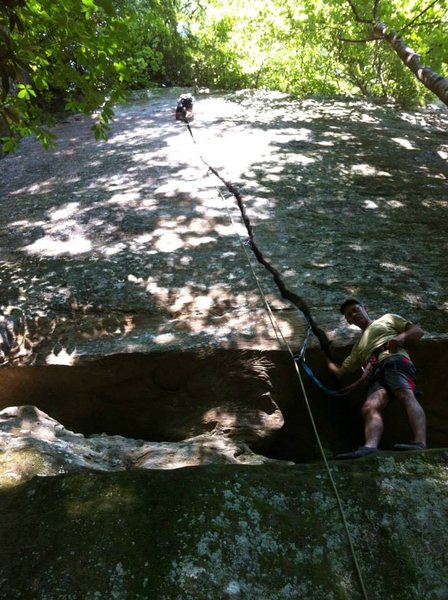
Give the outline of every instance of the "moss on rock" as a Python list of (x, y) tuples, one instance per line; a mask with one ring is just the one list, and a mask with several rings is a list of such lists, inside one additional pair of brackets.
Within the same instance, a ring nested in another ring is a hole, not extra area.
[[(363, 596), (341, 516), (328, 476), (321, 464), (305, 466), (266, 466), (252, 467), (221, 465), (165, 471), (134, 471), (111, 473), (82, 473), (35, 479), (13, 488), (4, 487), (0, 494), (0, 536), (9, 543), (2, 545), (0, 564), (0, 598), (38, 598), (42, 600), (108, 600), (115, 599), (206, 600), (220, 598), (283, 600), (296, 599), (355, 600)], [(437, 450), (411, 455), (386, 455), (332, 466), (369, 599), (420, 600), (444, 600), (448, 595), (448, 560), (440, 533), (448, 528), (447, 465), (448, 451)]]
[(17, 485), (17, 483), (27, 480), (33, 476), (44, 471), (48, 474), (56, 475), (57, 471), (50, 469), (46, 463), (44, 455), (35, 448), (25, 446), (8, 452), (0, 452), (0, 488)]

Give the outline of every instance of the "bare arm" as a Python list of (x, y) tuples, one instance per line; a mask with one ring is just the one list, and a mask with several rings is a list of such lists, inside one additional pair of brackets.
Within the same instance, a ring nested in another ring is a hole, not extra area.
[(388, 342), (388, 350), (393, 353), (397, 352), (399, 346), (404, 347), (410, 344), (415, 343), (420, 340), (424, 333), (422, 329), (418, 326), (413, 324), (406, 325), (405, 331), (399, 334), (393, 338)]
[(340, 379), (346, 373), (345, 369), (341, 366), (333, 362), (329, 361), (327, 366), (331, 373)]

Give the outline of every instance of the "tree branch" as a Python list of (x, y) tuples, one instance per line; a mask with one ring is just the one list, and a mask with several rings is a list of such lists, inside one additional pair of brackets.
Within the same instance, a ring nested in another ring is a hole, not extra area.
[(436, 20), (432, 21), (424, 21), (417, 24), (414, 28), (415, 29), (416, 29), (429, 26), (438, 26), (445, 25), (441, 18)]
[(441, 75), (433, 71), (429, 68), (422, 64), (420, 55), (415, 52), (409, 47), (406, 44), (397, 33), (392, 30), (388, 31), (386, 26), (380, 22), (375, 22), (374, 29), (378, 36), (382, 36), (391, 46), (406, 66), (413, 72), (417, 79), (444, 102), (448, 107), (448, 80)]
[(380, 0), (375, 0), (373, 10), (373, 16), (374, 20), (378, 20), (378, 12), (379, 4)]
[[(347, 0), (348, 3), (351, 8), (354, 15), (356, 21), (360, 23), (373, 24), (373, 20), (362, 19), (359, 15), (356, 7), (354, 4), (353, 0)], [(377, 3), (377, 0), (375, 0), (375, 3)]]
[(402, 28), (399, 32), (399, 34), (400, 34), (407, 29), (413, 25), (417, 19), (418, 19), (424, 14), (438, 2), (438, 0), (435, 0), (432, 2), (423, 10), (413, 19)]

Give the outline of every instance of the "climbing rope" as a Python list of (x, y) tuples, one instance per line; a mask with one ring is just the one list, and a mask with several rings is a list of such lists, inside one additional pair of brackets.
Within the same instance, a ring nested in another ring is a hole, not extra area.
[(312, 333), (311, 327), (309, 327), (303, 343), (300, 352), (293, 356), (296, 363), (301, 364), (303, 369), (307, 374), (313, 383), (328, 395), (334, 397), (340, 397), (345, 396), (351, 393), (363, 383), (372, 372), (372, 370), (378, 363), (378, 355), (386, 349), (384, 345), (376, 349), (372, 354), (367, 364), (363, 369), (363, 374), (354, 382), (340, 389), (334, 390), (324, 385), (316, 376), (306, 361), (306, 351), (309, 339)]
[[(330, 347), (330, 343), (324, 331), (318, 327), (312, 316), (309, 308), (304, 300), (286, 287), (279, 273), (265, 258), (255, 242), (253, 230), (240, 193), (233, 185), (222, 177), (217, 170), (208, 163), (199, 152), (199, 156), (201, 160), (210, 172), (218, 178), (226, 187), (231, 194), (235, 197), (244, 223), (248, 234), (248, 241), (249, 245), (257, 259), (272, 275), (275, 282), (283, 298), (288, 300), (300, 310), (319, 341), (321, 347), (327, 357), (331, 358)], [(195, 145), (197, 144), (188, 120), (184, 119), (186, 126)]]
[[(286, 288), (278, 271), (270, 265), (256, 245), (251, 224), (246, 212), (242, 197), (236, 188), (222, 177), (203, 157), (200, 152), (188, 119), (183, 119), (192, 139), (198, 150), (199, 157), (208, 170), (221, 181), (236, 200), (249, 237), (249, 246), (259, 262), (271, 273), (275, 282), (281, 293), (282, 297), (290, 301), (301, 310), (308, 324), (308, 330), (301, 353), (303, 358), (299, 361), (285, 338), (266, 297), (254, 268), (245, 243), (237, 228), (226, 203), (227, 212), (232, 223), (246, 257), (249, 266), (260, 293), (279, 344), (286, 349), (292, 360), (302, 393), (313, 430), (337, 504), (348, 542), (350, 551), (364, 599), (369, 600), (364, 580), (355, 549), (340, 495), (323, 447), (298, 364), (306, 365), (305, 356), (306, 345), (312, 332), (316, 335), (324, 352), (329, 356), (329, 342), (327, 337), (314, 321), (306, 304), (300, 297)], [(220, 189), (215, 186), (221, 198), (226, 201)]]

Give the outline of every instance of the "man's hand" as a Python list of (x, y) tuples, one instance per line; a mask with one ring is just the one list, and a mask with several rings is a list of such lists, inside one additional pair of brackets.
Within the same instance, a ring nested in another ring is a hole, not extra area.
[(329, 361), (327, 364), (328, 368), (332, 374), (339, 378), (343, 376), (344, 371), (342, 367), (333, 362)]
[(409, 324), (404, 331), (388, 341), (387, 345), (387, 349), (392, 353), (397, 353), (399, 346), (404, 347), (406, 344), (416, 342), (423, 336), (423, 331), (418, 325)]
[(387, 350), (391, 353), (396, 353), (398, 350), (399, 346), (403, 345), (403, 344), (399, 338), (399, 336), (395, 336), (397, 337), (390, 339), (387, 343)]

